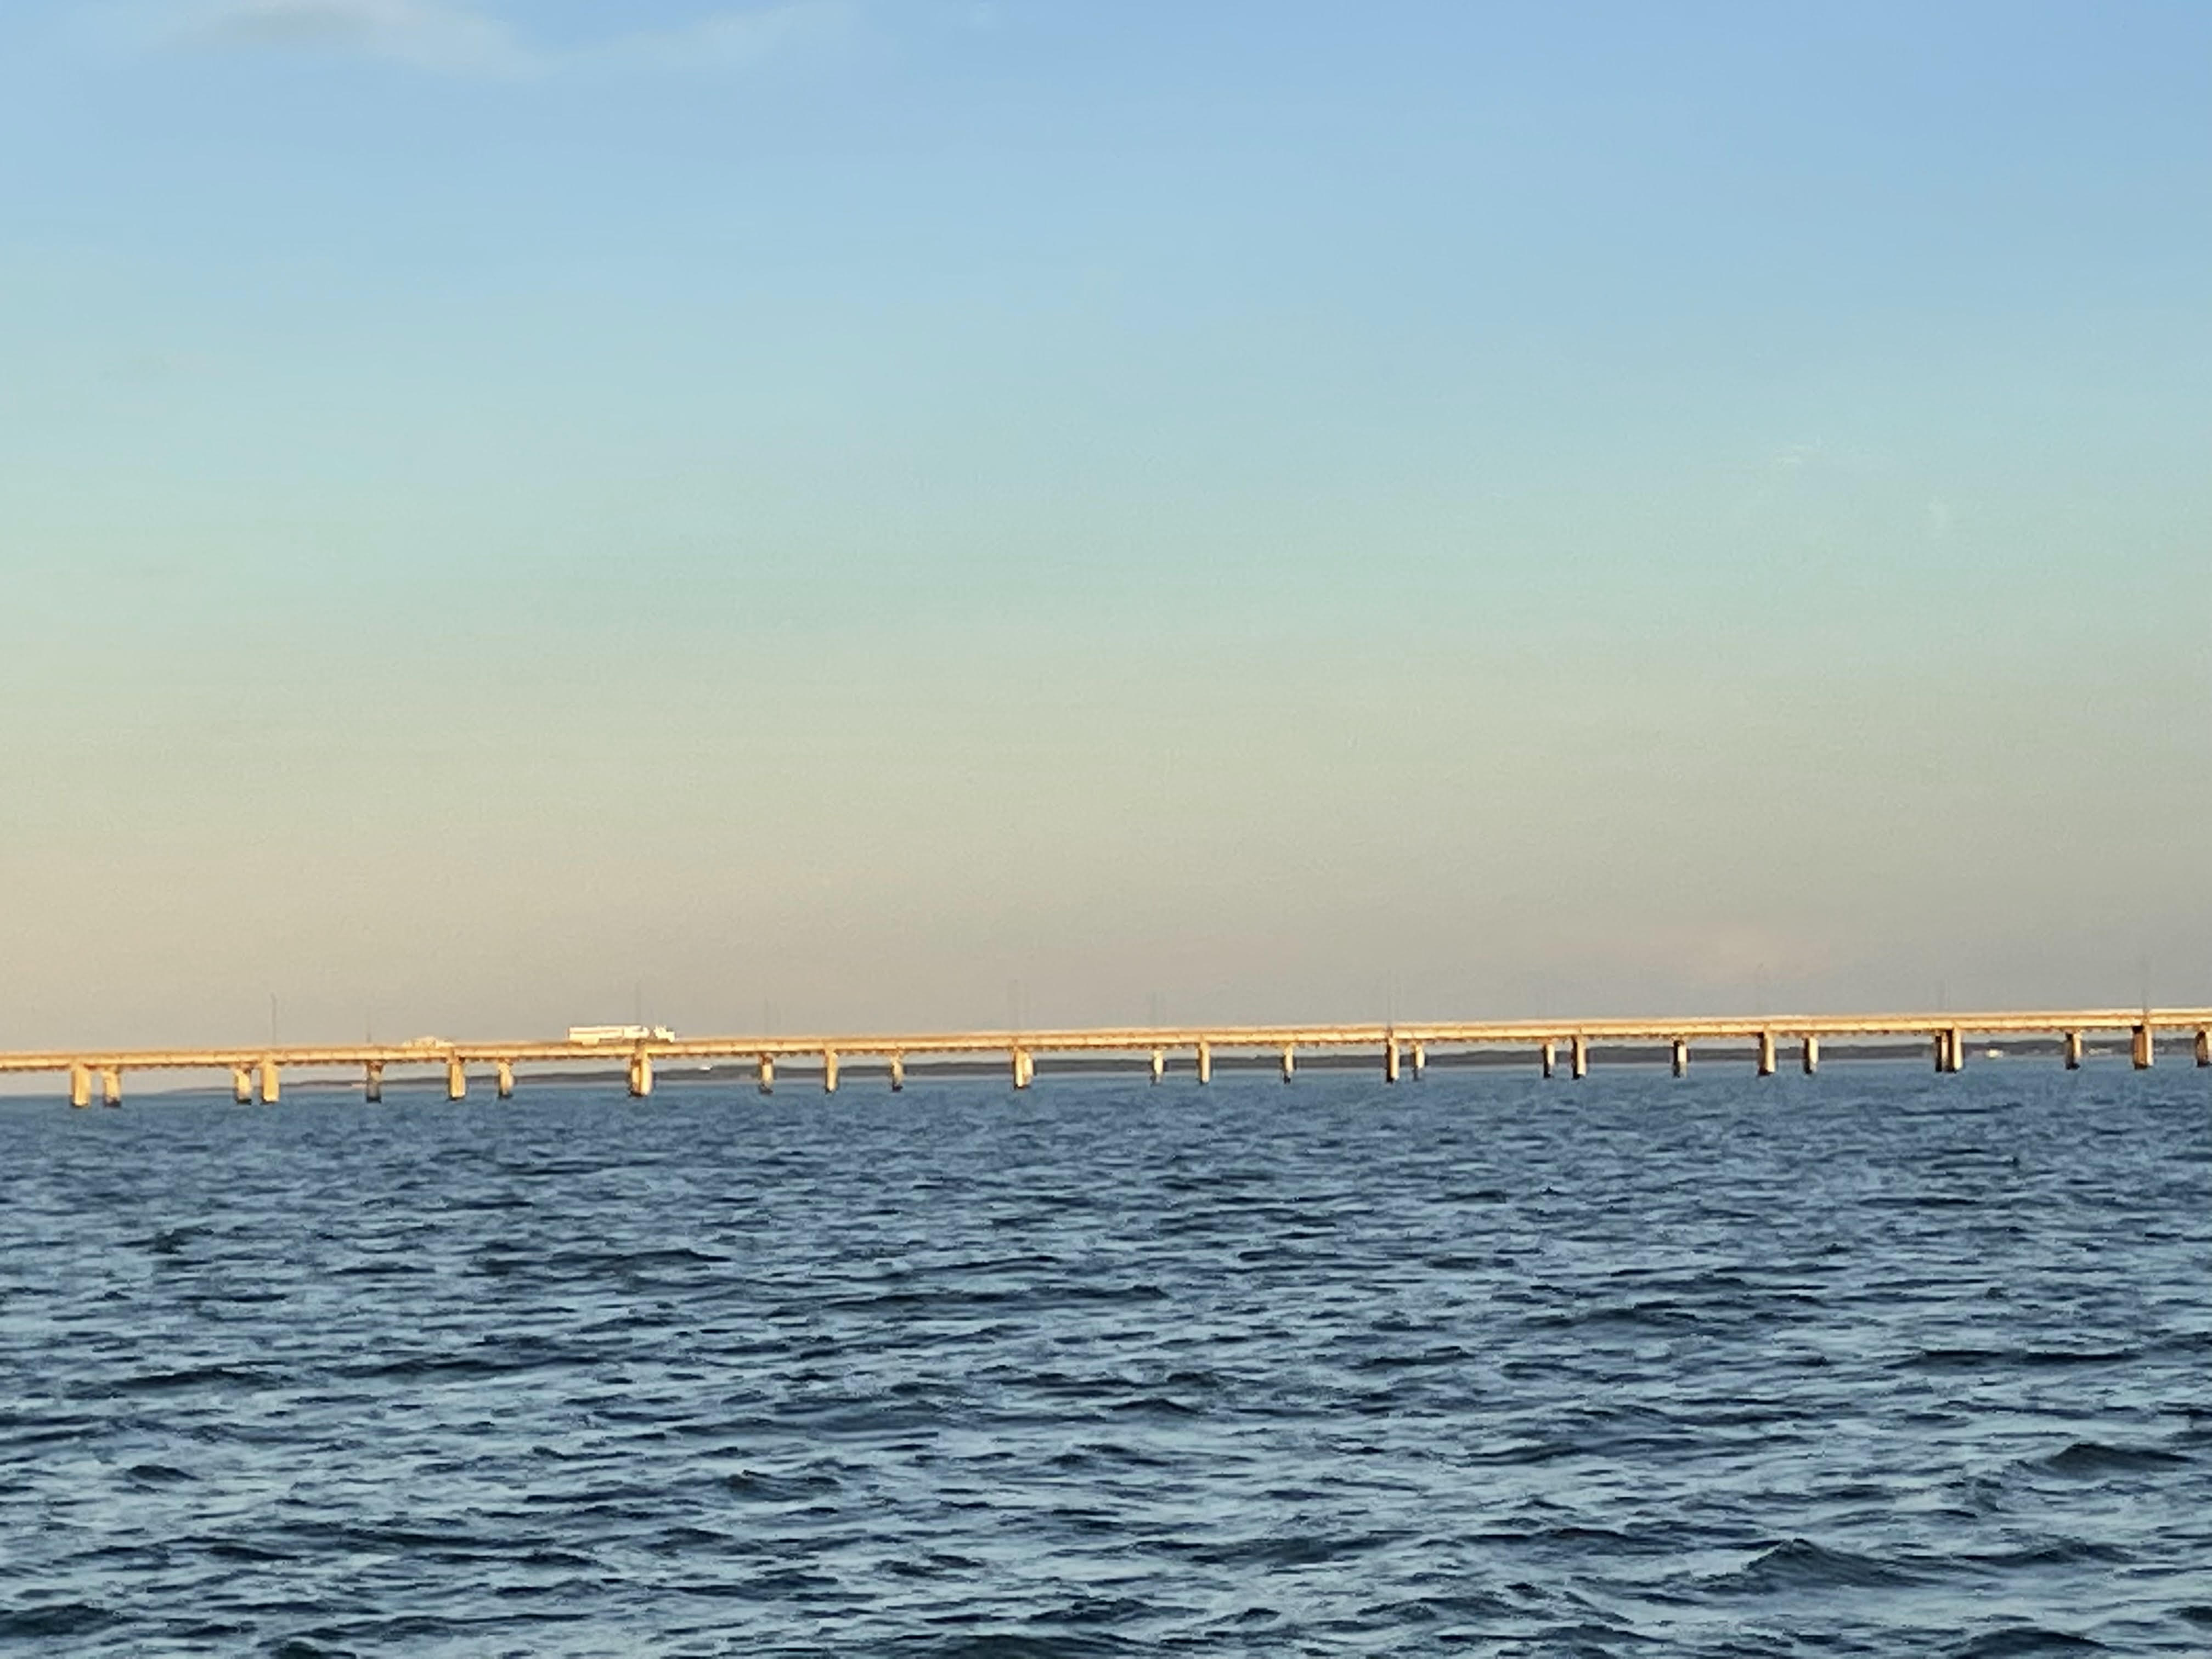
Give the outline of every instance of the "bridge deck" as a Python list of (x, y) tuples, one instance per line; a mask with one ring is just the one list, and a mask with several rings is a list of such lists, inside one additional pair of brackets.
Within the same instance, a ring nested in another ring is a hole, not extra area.
[(1777, 1043), (1871, 1037), (1939, 1039), (2120, 1032), (2212, 1032), (2212, 1008), (2101, 1009), (1825, 1015), (1796, 1014), (1334, 1024), (1238, 1025), (690, 1037), (591, 1045), (562, 1040), (230, 1046), (198, 1048), (70, 1049), (0, 1053), (0, 1073), (343, 1066), (404, 1067), (563, 1063), (600, 1066), (637, 1060), (778, 1060), (806, 1057), (884, 1058), (997, 1054), (1147, 1054), (1166, 1052), (1437, 1048), (1765, 1041)]

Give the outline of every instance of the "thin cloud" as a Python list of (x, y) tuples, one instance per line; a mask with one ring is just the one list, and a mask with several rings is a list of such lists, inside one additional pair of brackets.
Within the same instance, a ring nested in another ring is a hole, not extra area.
[(514, 74), (534, 67), (533, 58), (503, 21), (476, 9), (426, 0), (221, 0), (194, 9), (180, 21), (170, 37), (179, 44), (210, 48), (303, 50), (363, 56), (447, 74)]
[(666, 69), (744, 67), (791, 50), (837, 42), (852, 33), (856, 21), (851, 6), (838, 0), (792, 0), (787, 3), (757, 9), (720, 11), (675, 29), (619, 37), (580, 55), (605, 61)]
[(510, 76), (607, 67), (668, 70), (745, 67), (792, 50), (836, 42), (853, 33), (856, 17), (850, 0), (785, 0), (784, 3), (715, 11), (675, 28), (619, 34), (558, 46), (530, 39), (492, 9), (446, 0), (204, 0), (172, 15), (163, 34), (167, 44), (204, 49), (314, 52), (374, 58), (428, 72), (463, 76)]

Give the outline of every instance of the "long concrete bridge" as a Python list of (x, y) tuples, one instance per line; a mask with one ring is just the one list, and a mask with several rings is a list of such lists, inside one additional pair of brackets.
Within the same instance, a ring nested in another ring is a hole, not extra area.
[(657, 1034), (617, 1043), (570, 1041), (450, 1042), (0, 1053), (0, 1073), (55, 1073), (65, 1079), (71, 1106), (89, 1106), (96, 1079), (102, 1104), (120, 1104), (125, 1073), (228, 1070), (238, 1102), (278, 1102), (286, 1069), (359, 1068), (364, 1098), (379, 1101), (387, 1070), (442, 1072), (448, 1099), (465, 1098), (472, 1072), (490, 1073), (500, 1098), (513, 1095), (517, 1066), (603, 1068), (620, 1060), (633, 1098), (651, 1095), (656, 1062), (751, 1062), (763, 1093), (771, 1090), (780, 1060), (817, 1063), (823, 1087), (835, 1092), (844, 1061), (880, 1062), (893, 1091), (904, 1087), (908, 1061), (1001, 1055), (1014, 1089), (1030, 1086), (1038, 1055), (1080, 1056), (1146, 1066), (1156, 1085), (1167, 1074), (1170, 1056), (1188, 1060), (1198, 1083), (1210, 1083), (1217, 1054), (1259, 1055), (1279, 1063), (1284, 1082), (1293, 1080), (1300, 1052), (1368, 1051), (1387, 1082), (1421, 1074), (1437, 1053), (1523, 1049), (1545, 1076), (1584, 1077), (1593, 1046), (1665, 1046), (1677, 1077), (1686, 1072), (1693, 1044), (1753, 1044), (1758, 1076), (1771, 1076), (1786, 1050), (1808, 1075), (1817, 1070), (1824, 1041), (1903, 1038), (1927, 1042), (1936, 1071), (1959, 1072), (1972, 1041), (2004, 1037), (2057, 1038), (2067, 1068), (2081, 1066), (2087, 1035), (2124, 1034), (2136, 1069), (2152, 1066), (2159, 1038), (2191, 1040), (2196, 1066), (2212, 1066), (2212, 1008), (2104, 1009), (2054, 1011), (1680, 1018), (1271, 1026), (1140, 1027), (896, 1035), (677, 1037)]

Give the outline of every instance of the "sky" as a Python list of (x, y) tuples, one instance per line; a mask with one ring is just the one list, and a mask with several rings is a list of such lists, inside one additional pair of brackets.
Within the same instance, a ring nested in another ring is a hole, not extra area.
[(0, 33), (0, 1048), (258, 1040), (498, 1035), (643, 1016), (693, 1033), (2212, 1001), (2212, 9), (2189, 3), (1522, 4), (1146, 0), (810, 0), (734, 8), (676, 0), (9, 0)]

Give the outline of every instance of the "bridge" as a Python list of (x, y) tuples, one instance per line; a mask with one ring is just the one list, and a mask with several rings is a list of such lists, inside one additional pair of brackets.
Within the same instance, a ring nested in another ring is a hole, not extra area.
[(844, 1061), (880, 1062), (893, 1091), (904, 1088), (908, 1060), (1000, 1056), (1013, 1089), (1030, 1087), (1039, 1055), (1080, 1056), (1146, 1066), (1155, 1085), (1167, 1075), (1170, 1056), (1188, 1060), (1200, 1085), (1212, 1081), (1216, 1055), (1261, 1056), (1279, 1064), (1284, 1082), (1294, 1079), (1300, 1053), (1368, 1051), (1388, 1083), (1423, 1073), (1434, 1054), (1522, 1049), (1548, 1079), (1562, 1067), (1571, 1079), (1585, 1077), (1594, 1046), (1665, 1046), (1675, 1076), (1686, 1073), (1693, 1045), (1752, 1044), (1758, 1076), (1772, 1076), (1786, 1050), (1808, 1076), (1817, 1070), (1825, 1041), (1901, 1038), (1927, 1043), (1936, 1072), (1958, 1073), (1972, 1042), (2008, 1037), (2057, 1038), (2066, 1067), (2079, 1068), (2088, 1034), (2124, 1034), (2136, 1069), (2152, 1066), (2160, 1037), (2191, 1039), (2197, 1066), (2212, 1066), (2212, 1008), (2103, 1009), (2053, 1011), (1727, 1017), (1261, 1026), (1147, 1027), (805, 1036), (649, 1037), (614, 1046), (571, 1041), (448, 1042), (0, 1053), (0, 1073), (53, 1073), (65, 1079), (71, 1106), (89, 1106), (96, 1078), (102, 1104), (120, 1105), (125, 1073), (228, 1070), (237, 1102), (278, 1102), (286, 1069), (359, 1068), (364, 1099), (380, 1101), (387, 1070), (442, 1072), (448, 1099), (465, 1098), (472, 1073), (489, 1073), (501, 1099), (513, 1096), (517, 1066), (603, 1068), (614, 1060), (626, 1066), (629, 1095), (641, 1099), (653, 1093), (656, 1062), (750, 1062), (763, 1093), (772, 1090), (779, 1060), (817, 1063), (823, 1089), (835, 1092)]

